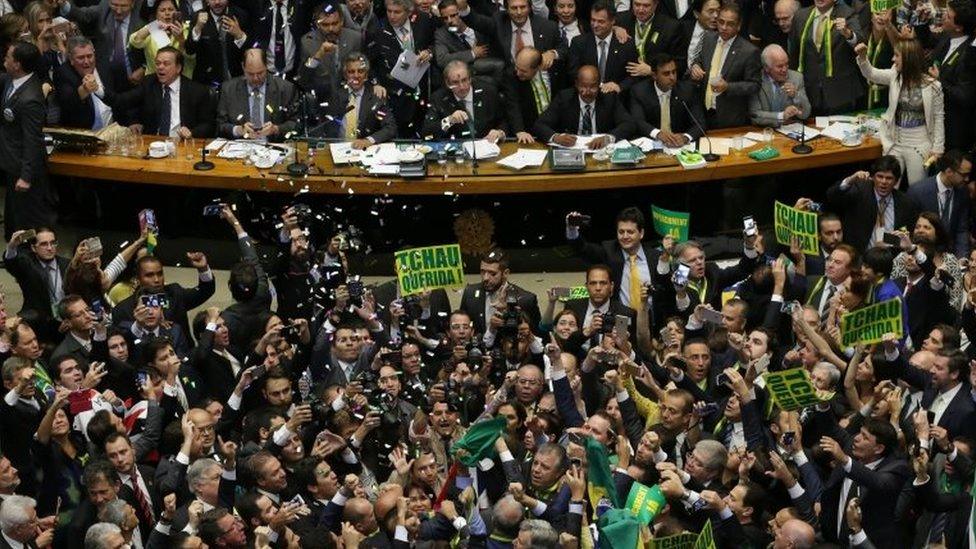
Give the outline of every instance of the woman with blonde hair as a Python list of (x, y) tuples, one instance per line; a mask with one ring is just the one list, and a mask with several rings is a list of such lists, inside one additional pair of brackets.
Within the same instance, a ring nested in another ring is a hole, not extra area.
[(925, 55), (919, 43), (914, 40), (903, 40), (894, 43), (893, 66), (889, 69), (880, 69), (873, 66), (868, 58), (867, 44), (858, 44), (856, 48), (857, 62), (863, 76), (871, 83), (888, 86), (888, 108), (882, 116), (882, 124), (880, 134), (884, 154), (896, 156), (901, 164), (908, 183), (913, 184), (926, 176), (926, 166), (944, 152), (944, 98), (940, 82), (928, 74)]

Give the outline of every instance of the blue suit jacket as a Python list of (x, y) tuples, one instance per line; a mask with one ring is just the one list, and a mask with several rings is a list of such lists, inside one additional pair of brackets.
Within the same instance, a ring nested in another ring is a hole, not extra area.
[[(954, 191), (947, 229), (951, 239), (950, 249), (959, 257), (966, 257), (969, 249), (970, 217), (971, 201), (964, 187)], [(918, 211), (930, 211), (938, 213), (938, 188), (935, 175), (921, 180), (910, 187), (906, 194), (916, 205)]]

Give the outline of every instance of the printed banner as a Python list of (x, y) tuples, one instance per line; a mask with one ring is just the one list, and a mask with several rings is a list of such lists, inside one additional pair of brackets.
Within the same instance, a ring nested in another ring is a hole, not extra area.
[(448, 288), (458, 288), (464, 285), (463, 266), (460, 246), (456, 244), (409, 249), (395, 253), (395, 267), (401, 297), (419, 293), (427, 289)]
[(802, 250), (807, 255), (816, 255), (820, 254), (818, 228), (818, 213), (799, 210), (776, 200), (774, 210), (774, 223), (777, 243), (789, 246), (791, 245), (791, 238), (795, 236), (799, 238)]
[(784, 411), (798, 410), (822, 402), (816, 393), (815, 388), (806, 370), (801, 367), (787, 370), (775, 372), (766, 372), (765, 377), (766, 387), (776, 405)]
[(844, 314), (841, 319), (842, 344), (846, 347), (858, 344), (869, 344), (881, 342), (885, 334), (890, 333), (895, 334), (900, 340), (903, 336), (902, 303), (900, 298), (895, 298)]
[(663, 538), (656, 538), (652, 540), (651, 549), (689, 549), (693, 548), (700, 534), (686, 532)]
[(712, 521), (708, 520), (698, 536), (692, 549), (715, 549), (715, 544), (711, 522)]
[(661, 236), (670, 236), (676, 239), (677, 243), (687, 241), (689, 237), (690, 217), (690, 213), (673, 211), (657, 207), (652, 205), (651, 212), (655, 231)]
[(656, 516), (666, 503), (666, 499), (663, 494), (659, 485), (649, 487), (638, 482), (634, 482), (628, 496), (625, 508), (630, 510), (633, 516), (643, 525), (649, 524)]

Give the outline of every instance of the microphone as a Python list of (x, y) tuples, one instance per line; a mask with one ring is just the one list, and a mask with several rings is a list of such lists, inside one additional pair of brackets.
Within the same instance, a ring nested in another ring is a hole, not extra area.
[[(709, 152), (701, 156), (707, 162), (714, 162), (720, 159), (719, 155), (712, 152), (713, 150), (712, 143), (703, 126), (698, 119), (694, 115), (684, 99), (680, 97), (675, 93), (672, 93), (672, 98), (681, 104), (698, 129), (701, 131), (703, 137), (707, 142), (709, 146)], [(672, 92), (675, 90), (672, 87)]]
[(813, 150), (811, 146), (807, 145), (805, 142), (805, 121), (801, 119), (801, 136), (800, 143), (792, 147), (791, 151), (795, 154), (803, 155), (812, 153)]
[[(293, 161), (286, 168), (289, 175), (297, 177), (307, 175), (309, 171), (309, 166), (299, 160), (298, 142), (303, 138), (300, 136), (294, 142)], [(307, 98), (304, 91), (299, 92), (300, 108), (300, 117), (302, 121), (302, 127), (304, 131), (304, 139), (308, 144), (308, 123)]]
[(201, 160), (194, 164), (193, 169), (197, 171), (208, 171), (214, 169), (215, 166), (213, 162), (207, 160), (207, 152), (206, 143), (202, 148), (201, 156)]

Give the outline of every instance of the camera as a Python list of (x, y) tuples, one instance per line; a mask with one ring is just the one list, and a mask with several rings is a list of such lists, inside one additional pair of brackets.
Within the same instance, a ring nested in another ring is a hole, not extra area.
[(509, 295), (506, 299), (506, 307), (502, 315), (502, 326), (500, 329), (501, 334), (508, 336), (514, 336), (517, 334), (520, 321), (520, 316), (521, 310), (518, 304), (517, 296)]
[(615, 315), (611, 312), (601, 313), (602, 324), (600, 334), (609, 334), (613, 333), (615, 324)]
[(465, 360), (466, 363), (472, 372), (480, 371), (484, 364), (484, 350), (477, 344), (472, 342), (466, 345), (467, 354)]
[(956, 281), (948, 272), (942, 269), (936, 269), (936, 275), (939, 281), (948, 288), (950, 289), (954, 287)]
[(822, 204), (817, 202), (810, 202), (807, 207), (808, 211), (818, 213), (822, 211)]
[(288, 323), (283, 325), (279, 331), (279, 335), (289, 344), (298, 344), (300, 337), (300, 327), (292, 323)]
[(350, 304), (359, 307), (363, 307), (363, 298), (365, 294), (365, 285), (357, 276), (347, 278), (346, 283)]

